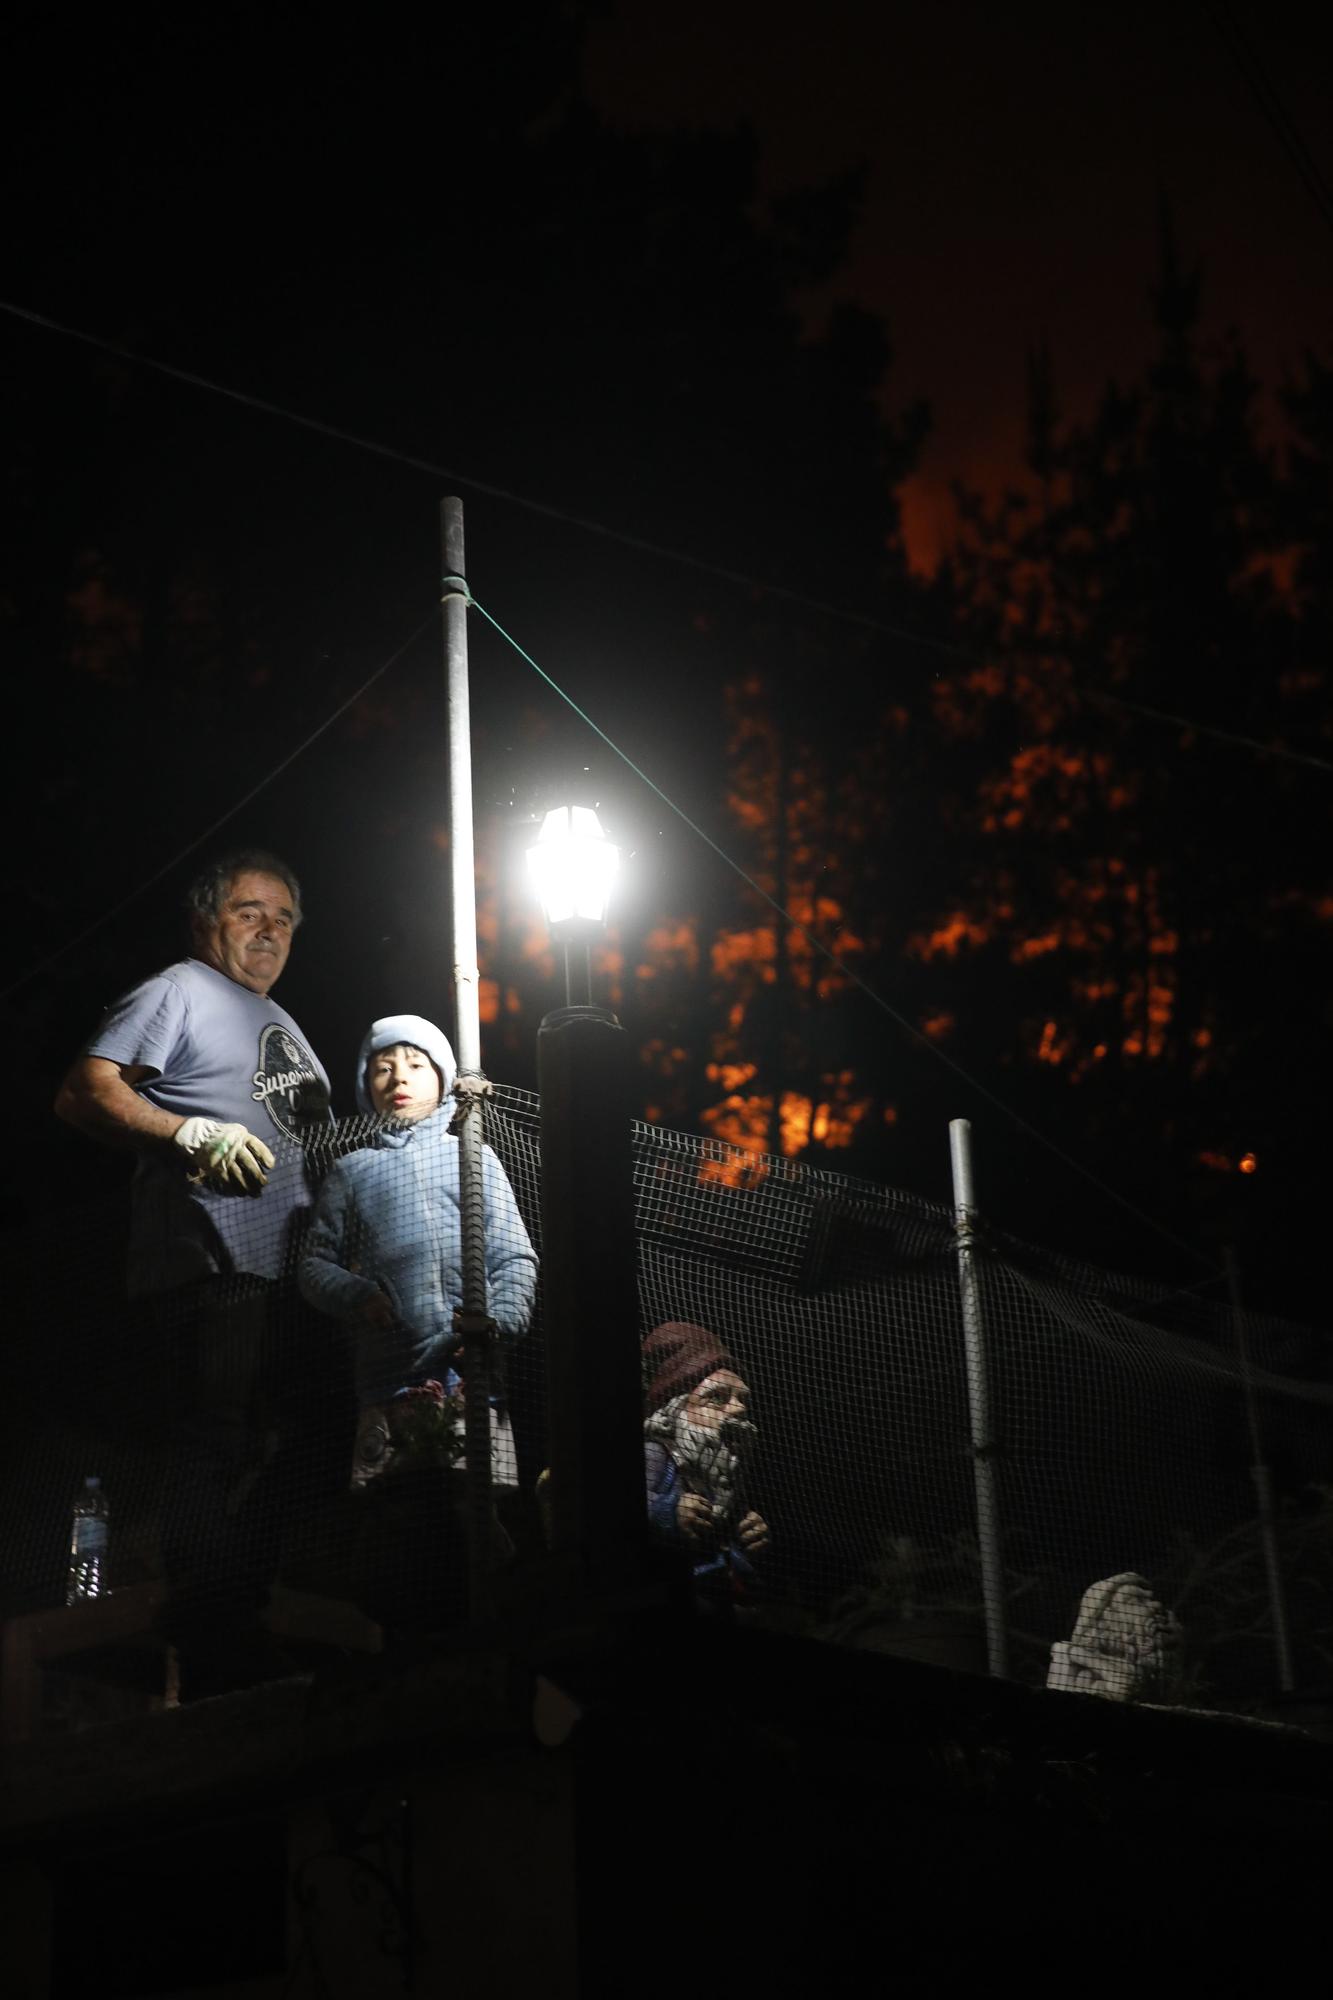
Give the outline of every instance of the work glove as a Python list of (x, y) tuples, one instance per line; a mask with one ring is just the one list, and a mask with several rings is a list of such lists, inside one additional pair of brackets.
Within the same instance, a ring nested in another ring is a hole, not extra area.
[(275, 1165), (274, 1155), (266, 1145), (239, 1123), (225, 1123), (198, 1116), (186, 1119), (173, 1135), (173, 1142), (182, 1148), (191, 1163), (190, 1179), (222, 1192), (236, 1190), (257, 1194), (267, 1183), (267, 1170)]

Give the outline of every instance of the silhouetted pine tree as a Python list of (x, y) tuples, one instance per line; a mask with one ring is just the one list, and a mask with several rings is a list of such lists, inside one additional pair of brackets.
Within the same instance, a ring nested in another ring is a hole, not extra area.
[(1034, 490), (988, 510), (971, 501), (955, 572), (966, 638), (985, 662), (947, 675), (938, 712), (945, 745), (957, 745), (976, 780), (971, 808), (952, 831), (956, 894), (923, 922), (913, 947), (927, 965), (950, 968), (960, 1051), (992, 1072), (1021, 1061), (1046, 1075), (1050, 1088), (1024, 1090), (1024, 1103), (1077, 1154), (1161, 1215), (1234, 1235), (1260, 1204), (1223, 1185), (1240, 1170), (1259, 1189), (1266, 1171), (1289, 1188), (1296, 1170), (1289, 1106), (1273, 1098), (1274, 1039), (1294, 1035), (1321, 1076), (1328, 1071), (1302, 968), (1313, 920), (1330, 883), (1325, 782), (1247, 748), (1222, 746), (1192, 722), (1268, 743), (1294, 743), (1321, 693), (1296, 663), (1312, 613), (1293, 592), (1293, 553), (1315, 456), (1294, 458), (1287, 476), (1259, 434), (1256, 386), (1236, 346), (1205, 355), (1197, 338), (1199, 275), (1183, 266), (1168, 225), (1154, 301), (1159, 349), (1142, 382), (1109, 387), (1090, 423), (1061, 422), (1044, 361), (1033, 368), (1029, 462)]

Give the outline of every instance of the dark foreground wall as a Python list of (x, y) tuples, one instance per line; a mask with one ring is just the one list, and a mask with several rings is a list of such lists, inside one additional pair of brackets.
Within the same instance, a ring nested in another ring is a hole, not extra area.
[(483, 1644), (298, 1680), (11, 1751), (0, 1787), (0, 1989), (9, 2000), (172, 1993), (235, 2000), (373, 2000), (381, 1994), (605, 1995), (785, 1989), (797, 1979), (837, 1993), (1020, 1979), (1151, 1990), (1170, 1973), (1232, 1991), (1242, 1975), (1276, 1975), (1321, 1925), (1333, 1806), (1333, 1748), (1284, 1728), (1172, 1713), (1128, 1710), (764, 1634), (590, 1610), (584, 1617)]
[(586, 1993), (679, 1994), (689, 1966), (715, 1968), (743, 1990), (784, 1990), (796, 1978), (834, 1992), (927, 1991), (951, 1977), (973, 1986), (1037, 1978), (1092, 1991), (1155, 1983), (1171, 1967), (1230, 1992), (1241, 1970), (1273, 1976), (1299, 1942), (1318, 1940), (1333, 1806), (1333, 1750), (1279, 1727), (1117, 1707), (819, 1647), (742, 1641), (703, 1646), (708, 1664), (660, 1658), (657, 1683), (589, 1715), (580, 1747), (580, 1911)]

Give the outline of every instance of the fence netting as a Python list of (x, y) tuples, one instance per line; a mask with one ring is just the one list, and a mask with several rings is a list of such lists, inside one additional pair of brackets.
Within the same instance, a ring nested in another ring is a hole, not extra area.
[[(459, 1138), (447, 1111), (414, 1127), (366, 1118), (307, 1124), (282, 1148), (269, 1182), (292, 1176), (306, 1191), (276, 1225), (267, 1194), (226, 1196), (224, 1270), (179, 1268), (162, 1287), (127, 1298), (123, 1274), (129, 1218), (115, 1206), (50, 1219), (4, 1246), (11, 1332), (0, 1568), (0, 1615), (14, 1622), (108, 1590), (173, 1643), (194, 1694), (303, 1664), (319, 1646), (368, 1644), (371, 1631), (436, 1630), (467, 1610), (467, 1470), (462, 1414), (467, 1360), (455, 1316), (464, 1288)], [(633, 1134), (640, 1323), (598, 1335), (635, 1342), (645, 1377), (645, 1506), (653, 1538), (687, 1570), (704, 1611), (981, 1672), (987, 1664), (975, 1473), (953, 1216), (916, 1196), (639, 1123)], [(1010, 1673), (1033, 1684), (1236, 1708), (1263, 1702), (1280, 1684), (1327, 1685), (1333, 1660), (1333, 1400), (1325, 1335), (1232, 1308), (1220, 1290), (1167, 1293), (1009, 1237), (981, 1223), (977, 1247)], [(547, 1443), (541, 1285), (539, 1104), (534, 1096), (498, 1085), (480, 1107), (485, 1295), (499, 1345), (488, 1418), (495, 1564), (541, 1561)], [(139, 1226), (157, 1226), (181, 1192), (171, 1160), (139, 1181)], [(138, 1671), (139, 1690), (159, 1672), (146, 1632)]]

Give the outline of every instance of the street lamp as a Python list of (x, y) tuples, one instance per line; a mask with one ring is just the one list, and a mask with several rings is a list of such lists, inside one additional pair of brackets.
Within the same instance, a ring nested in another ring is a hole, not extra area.
[(604, 930), (611, 885), (618, 869), (619, 849), (604, 836), (595, 810), (581, 807), (560, 807), (546, 813), (536, 845), (527, 850), (528, 865), (554, 942), (563, 946), (567, 1005), (591, 1005), (589, 945)]

